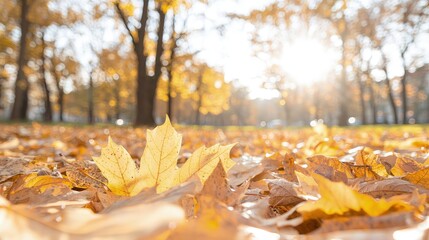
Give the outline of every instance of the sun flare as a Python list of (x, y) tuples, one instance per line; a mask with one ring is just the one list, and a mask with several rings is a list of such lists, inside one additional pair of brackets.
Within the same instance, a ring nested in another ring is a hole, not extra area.
[(283, 49), (280, 65), (288, 76), (297, 83), (310, 84), (326, 79), (329, 73), (334, 70), (335, 62), (333, 51), (319, 41), (314, 39), (297, 39), (297, 40)]

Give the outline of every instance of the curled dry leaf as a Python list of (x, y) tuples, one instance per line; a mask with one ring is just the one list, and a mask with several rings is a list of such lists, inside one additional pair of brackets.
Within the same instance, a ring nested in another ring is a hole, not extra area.
[[(341, 231), (349, 231), (355, 229), (365, 229), (376, 228), (380, 229), (385, 228), (390, 228), (401, 227), (416, 224), (422, 220), (415, 212), (411, 211), (406, 211), (402, 212), (397, 212), (382, 216), (373, 217), (369, 216), (358, 216), (340, 217), (333, 219), (328, 219), (323, 222), (320, 228), (313, 232), (312, 234), (316, 235), (323, 233)], [(371, 235), (368, 233), (368, 237)]]
[(364, 182), (359, 185), (358, 190), (360, 192), (371, 196), (375, 198), (388, 198), (404, 194), (409, 194), (417, 189), (422, 194), (429, 194), (429, 191), (426, 189), (417, 187), (417, 186), (407, 181), (396, 178), (387, 179), (376, 181)]

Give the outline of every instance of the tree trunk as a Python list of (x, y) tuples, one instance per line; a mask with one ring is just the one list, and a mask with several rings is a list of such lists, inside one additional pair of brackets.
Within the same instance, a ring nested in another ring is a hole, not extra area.
[(64, 92), (62, 88), (60, 88), (58, 99), (59, 111), (59, 120), (60, 122), (64, 122)]
[(201, 113), (200, 111), (202, 106), (203, 88), (203, 78), (205, 69), (203, 67), (201, 70), (200, 68), (200, 73), (198, 77), (197, 89), (196, 90), (198, 94), (198, 99), (196, 111), (195, 124), (197, 125), (201, 125)]
[(408, 110), (407, 105), (408, 104), (407, 101), (407, 84), (407, 68), (405, 62), (404, 53), (401, 54), (402, 57), (404, 74), (401, 80), (402, 92), (401, 91), (402, 105), (402, 123), (404, 124), (408, 124), (408, 120), (407, 113)]
[[(0, 75), (0, 110), (2, 110), (6, 107), (3, 104), (3, 84), (7, 81), (5, 80), (7, 79), (2, 77), (4, 76)], [(0, 68), (0, 71), (2, 71), (2, 68)]]
[(120, 84), (120, 77), (118, 77), (115, 81), (115, 99), (116, 103), (115, 110), (116, 120), (120, 119), (121, 117), (121, 106), (120, 89), (121, 91)]
[(342, 45), (342, 58), (341, 62), (342, 66), (342, 70), (341, 75), (339, 87), (339, 96), (338, 94), (340, 106), (339, 107), (339, 114), (338, 125), (341, 126), (346, 126), (348, 122), (348, 96), (347, 91), (348, 93), (347, 84), (347, 60), (346, 47), (347, 33), (348, 29), (347, 28), (347, 23), (344, 14), (343, 15), (342, 20), (344, 24), (344, 28), (340, 35), (341, 35)]
[(377, 108), (375, 100), (374, 89), (373, 82), (368, 73), (368, 80), (369, 78), (367, 85), (368, 83), (369, 95), (370, 99), (369, 100), (371, 108), (372, 118), (372, 124), (377, 124)]
[(385, 82), (388, 93), (389, 102), (392, 109), (392, 111), (394, 119), (394, 124), (398, 124), (399, 123), (397, 111), (397, 107), (395, 102), (393, 92), (388, 75), (387, 69), (385, 64), (384, 62), (383, 70), (386, 76)]
[(28, 99), (29, 83), (26, 77), (24, 72), (24, 68), (26, 64), (26, 57), (27, 35), (30, 23), (27, 18), (29, 7), (27, 0), (21, 0), (21, 4), (20, 15), (21, 13), (20, 21), (21, 35), (20, 40), (20, 44), (17, 65), (18, 65), (17, 74), (14, 93), (15, 93), (15, 97), (10, 118), (12, 120), (26, 120), (27, 118)]
[[(55, 71), (55, 65), (53, 65), (52, 68), (52, 74), (54, 77), (56, 89), (58, 93), (58, 98), (57, 103), (59, 107), (59, 121), (62, 122), (64, 121), (64, 91), (62, 86), (61, 85), (61, 78), (60, 74)], [(53, 60), (52, 63), (54, 64)]]
[(175, 16), (173, 16), (171, 42), (172, 45), (170, 51), (170, 56), (169, 61), (167, 67), (168, 87), (167, 92), (168, 99), (167, 102), (167, 115), (171, 118), (169, 119), (173, 120), (173, 103), (172, 90), (173, 70), (173, 65), (175, 58), (176, 50), (177, 46), (177, 42), (175, 28), (175, 20), (176, 22)]
[(93, 124), (95, 123), (94, 112), (94, 95), (93, 78), (94, 70), (91, 70), (89, 78), (88, 97), (88, 124)]
[[(149, 16), (149, 0), (143, 0), (143, 7), (140, 20), (140, 27), (132, 29), (131, 24), (128, 22), (127, 17), (121, 8), (119, 2), (114, 3), (116, 10), (120, 17), (132, 41), (137, 60), (137, 71), (136, 106), (136, 114), (135, 125), (155, 125), (154, 112), (156, 98), (155, 100), (158, 81), (161, 77), (162, 63), (162, 57), (164, 49), (163, 46), (163, 41), (165, 22), (165, 14), (159, 6), (157, 10), (159, 17), (157, 36), (158, 36), (155, 59), (154, 74), (153, 76), (149, 76), (147, 72), (147, 57), (145, 54), (145, 45), (146, 29)], [(136, 37), (134, 33), (134, 29), (137, 33)]]
[(365, 86), (361, 79), (361, 75), (359, 72), (357, 75), (357, 80), (359, 87), (359, 96), (361, 108), (361, 116), (362, 124), (364, 125), (368, 124), (367, 118), (366, 115), (366, 107), (364, 95), (365, 95)]
[(44, 105), (45, 109), (44, 111), (43, 118), (45, 122), (51, 122), (53, 118), (52, 113), (52, 103), (50, 97), (50, 91), (49, 87), (47, 83), (46, 74), (45, 64), (46, 62), (45, 52), (46, 44), (44, 38), (44, 32), (42, 31), (41, 41), (41, 45), (42, 49), (41, 50), (41, 60), (40, 73), (41, 77), (40, 82), (41, 82), (45, 97), (44, 100)]

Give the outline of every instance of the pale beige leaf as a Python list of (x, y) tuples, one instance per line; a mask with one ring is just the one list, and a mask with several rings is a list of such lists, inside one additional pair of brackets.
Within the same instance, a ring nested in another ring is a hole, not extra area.
[(168, 117), (167, 117), (164, 124), (155, 128), (154, 130), (147, 130), (147, 141), (145, 149), (141, 158), (140, 173), (146, 177), (146, 187), (151, 187), (159, 185), (164, 180), (170, 178), (172, 173), (176, 167), (178, 156), (181, 146), (182, 136), (176, 132), (172, 126)]
[(108, 144), (106, 147), (102, 148), (100, 157), (93, 157), (93, 159), (101, 171), (103, 175), (108, 181), (108, 185), (107, 185), (112, 192), (118, 195), (129, 196), (133, 196), (139, 193), (145, 186), (144, 181), (142, 181), (142, 176), (139, 172), (134, 161), (126, 150), (122, 146), (118, 145), (109, 137)]
[(236, 145), (234, 144), (223, 146), (217, 144), (209, 148), (203, 147), (196, 150), (180, 169), (176, 170), (172, 175), (170, 179), (162, 182), (157, 189), (158, 192), (162, 192), (170, 188), (178, 185), (186, 181), (196, 174), (200, 180), (203, 184), (211, 174), (216, 167), (219, 162), (221, 162), (226, 172), (236, 163), (229, 158), (231, 149)]

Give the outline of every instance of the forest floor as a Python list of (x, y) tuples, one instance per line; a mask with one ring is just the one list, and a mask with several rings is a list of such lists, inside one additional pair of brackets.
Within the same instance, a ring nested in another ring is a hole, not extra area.
[(265, 239), (401, 239), (406, 236), (412, 239), (429, 239), (428, 205), (429, 183), (429, 125), (399, 126), (373, 126), (338, 128), (329, 128), (324, 125), (308, 128), (267, 129), (230, 127), (220, 129), (176, 126), (177, 133), (168, 123), (148, 132), (145, 128), (119, 127), (110, 125), (88, 126), (0, 123), (0, 239), (59, 239), (101, 238), (106, 239)]

